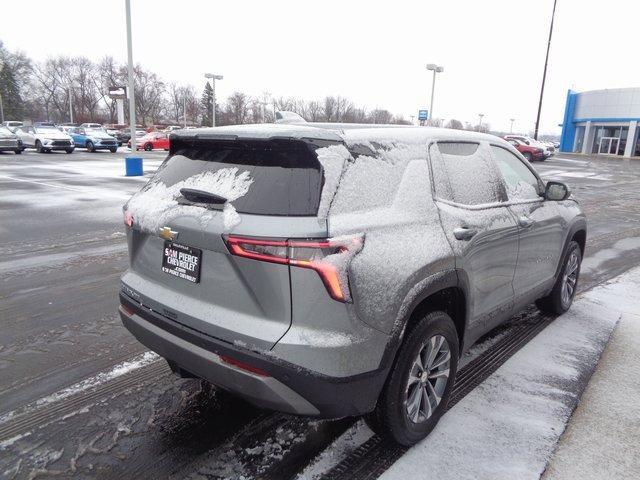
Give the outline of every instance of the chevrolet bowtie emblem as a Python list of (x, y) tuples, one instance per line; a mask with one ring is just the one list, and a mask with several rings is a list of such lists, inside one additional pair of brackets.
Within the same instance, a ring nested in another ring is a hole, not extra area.
[(177, 239), (178, 235), (177, 231), (170, 230), (172, 228), (164, 226), (166, 227), (161, 227), (159, 230), (159, 236), (164, 239), (167, 240), (173, 240)]

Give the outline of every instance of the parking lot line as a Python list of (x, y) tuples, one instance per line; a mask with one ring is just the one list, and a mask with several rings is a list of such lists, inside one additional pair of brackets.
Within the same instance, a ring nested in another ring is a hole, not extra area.
[(20, 182), (30, 183), (56, 188), (64, 189), (81, 193), (84, 193), (84, 191), (80, 189), (75, 188), (66, 186), (50, 184), (48, 183), (31, 180), (21, 179), (4, 175), (0, 175), (0, 178), (4, 178), (10, 180)]

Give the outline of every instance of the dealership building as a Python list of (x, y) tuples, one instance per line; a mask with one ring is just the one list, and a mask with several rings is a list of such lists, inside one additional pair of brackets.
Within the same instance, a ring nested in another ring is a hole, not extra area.
[(560, 151), (565, 152), (570, 152), (630, 157), (640, 156), (640, 129), (638, 125), (640, 121), (640, 88), (623, 88), (619, 89), (607, 89), (582, 92), (568, 91), (562, 128)]

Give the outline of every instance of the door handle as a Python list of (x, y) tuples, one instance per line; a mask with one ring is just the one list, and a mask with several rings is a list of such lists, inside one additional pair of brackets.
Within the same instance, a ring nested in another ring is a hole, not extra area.
[(528, 217), (526, 216), (520, 216), (518, 219), (518, 223), (520, 227), (525, 228), (531, 227), (533, 225), (534, 221)]
[(468, 240), (470, 239), (477, 234), (477, 230), (465, 227), (458, 227), (460, 228), (456, 228), (453, 232), (456, 239), (461, 240)]

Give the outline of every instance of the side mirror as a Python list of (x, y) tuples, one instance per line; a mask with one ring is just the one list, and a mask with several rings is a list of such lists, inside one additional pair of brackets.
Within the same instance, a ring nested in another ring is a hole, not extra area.
[(570, 196), (570, 191), (567, 185), (560, 182), (550, 181), (546, 183), (545, 194), (545, 198), (548, 200), (557, 201), (561, 201), (566, 199)]

